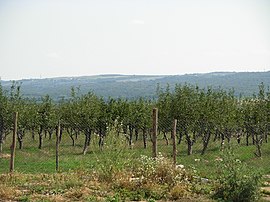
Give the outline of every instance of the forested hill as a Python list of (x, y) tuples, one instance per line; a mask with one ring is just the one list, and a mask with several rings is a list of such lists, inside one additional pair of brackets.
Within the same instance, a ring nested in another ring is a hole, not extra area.
[[(32, 97), (39, 98), (47, 93), (56, 100), (63, 98), (63, 97), (68, 98), (70, 95), (71, 87), (79, 87), (82, 94), (92, 91), (96, 94), (105, 98), (111, 97), (116, 98), (121, 97), (131, 99), (141, 97), (152, 98), (156, 96), (156, 91), (158, 82), (162, 88), (168, 84), (173, 88), (176, 83), (182, 84), (186, 83), (196, 85), (202, 88), (204, 87), (211, 86), (214, 88), (220, 87), (226, 90), (234, 88), (236, 96), (237, 95), (251, 96), (254, 92), (258, 92), (258, 86), (262, 81), (266, 86), (270, 86), (270, 71), (266, 72), (217, 72), (201, 74), (196, 74), (174, 75), (169, 76), (165, 75), (120, 75), (116, 74), (92, 76), (72, 77), (64, 77), (40, 79), (29, 79), (16, 81), (21, 83), (21, 92), (26, 97)], [(9, 90), (12, 84), (12, 81), (1, 81), (2, 86), (5, 90)]]

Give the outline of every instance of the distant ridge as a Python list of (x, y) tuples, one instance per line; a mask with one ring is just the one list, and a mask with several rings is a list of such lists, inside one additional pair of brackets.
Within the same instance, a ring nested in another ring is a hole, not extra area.
[[(21, 83), (22, 94), (26, 97), (33, 97), (38, 99), (42, 96), (46, 94), (50, 95), (53, 99), (58, 100), (64, 98), (68, 98), (70, 94), (70, 90), (72, 86), (80, 88), (80, 93), (83, 94), (92, 91), (98, 95), (106, 98), (110, 97), (117, 98), (123, 98), (132, 99), (140, 97), (151, 98), (156, 98), (156, 90), (158, 83), (161, 87), (165, 87), (168, 83), (173, 88), (175, 84), (182, 84), (186, 83), (199, 86), (199, 87), (204, 88), (211, 86), (214, 88), (220, 87), (226, 90), (234, 89), (236, 95), (250, 96), (258, 91), (258, 85), (263, 82), (266, 86), (270, 86), (270, 71), (264, 72), (222, 72), (200, 73), (177, 75), (133, 75), (111, 74), (106, 74), (89, 76), (69, 77), (61, 77), (37, 79), (26, 79), (18, 80), (17, 82)], [(12, 81), (0, 81), (5, 90), (9, 90), (12, 83)]]

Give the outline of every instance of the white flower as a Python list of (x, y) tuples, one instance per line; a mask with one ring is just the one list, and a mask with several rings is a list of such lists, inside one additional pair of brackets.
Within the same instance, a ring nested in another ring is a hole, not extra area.
[(238, 159), (236, 159), (237, 164), (238, 163), (240, 163), (242, 162)]
[(177, 170), (178, 168), (183, 169), (184, 167), (184, 165), (180, 164), (178, 165), (176, 165)]
[(201, 178), (201, 182), (204, 183), (208, 183), (209, 181), (209, 179), (205, 178)]
[(219, 157), (218, 157), (214, 160), (217, 161), (223, 161), (223, 159)]

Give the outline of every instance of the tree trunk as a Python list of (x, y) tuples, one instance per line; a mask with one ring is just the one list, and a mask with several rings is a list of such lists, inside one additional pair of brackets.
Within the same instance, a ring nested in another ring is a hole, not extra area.
[(23, 130), (18, 130), (17, 134), (17, 138), (19, 145), (19, 149), (22, 149), (23, 144), (23, 140), (24, 132)]
[(39, 144), (38, 148), (41, 149), (42, 148), (43, 138), (43, 133), (42, 135), (43, 131), (42, 127), (41, 127), (38, 134), (39, 134)]
[(0, 139), (0, 155), (3, 151), (3, 143)]
[(249, 146), (249, 132), (247, 130), (246, 137), (246, 146)]
[(101, 151), (103, 150), (104, 142), (104, 138), (105, 136), (103, 132), (101, 131), (100, 130), (99, 137), (99, 147)]
[(261, 145), (262, 139), (258, 140), (256, 140), (256, 143), (257, 153), (255, 153), (256, 156), (261, 157), (262, 155), (261, 149)]
[(63, 132), (63, 128), (61, 126), (60, 130), (59, 139), (59, 145), (61, 143), (62, 139)]
[(14, 172), (15, 159), (16, 143), (17, 128), (18, 124), (18, 112), (15, 112), (14, 115), (14, 124), (13, 133), (12, 140), (11, 151), (10, 166), (10, 172)]
[(201, 154), (202, 155), (204, 155), (206, 150), (208, 146), (211, 135), (211, 132), (209, 131), (207, 131), (203, 138), (203, 148)]
[(4, 137), (4, 133), (2, 128), (0, 128), (0, 155), (3, 151), (3, 147)]
[(153, 142), (153, 137), (152, 132), (153, 134), (153, 129), (152, 128), (148, 130), (149, 137), (151, 142)]
[(129, 145), (131, 149), (132, 144), (133, 132), (133, 127), (131, 126), (129, 126)]
[(229, 131), (226, 127), (225, 132), (225, 137), (227, 140), (229, 146), (230, 146), (231, 138), (231, 131)]
[(183, 134), (184, 133), (180, 132), (179, 135), (178, 145), (181, 144), (182, 138), (183, 138)]
[(135, 140), (138, 141), (138, 137), (139, 131), (136, 127), (135, 129)]
[(225, 150), (224, 149), (225, 141), (225, 137), (224, 133), (220, 133), (221, 137), (221, 144), (220, 148), (221, 146), (221, 151)]
[(192, 153), (192, 142), (188, 141), (188, 155), (191, 155)]
[(51, 140), (52, 139), (53, 129), (49, 129), (48, 131), (49, 135), (49, 140)]
[(265, 144), (266, 143), (268, 143), (268, 129), (266, 128), (264, 135)]
[(190, 136), (186, 130), (185, 132), (186, 140), (188, 145), (188, 149), (187, 154), (190, 155), (192, 154), (192, 151), (193, 141), (192, 141)]
[(219, 131), (217, 129), (215, 132), (214, 141), (213, 139), (214, 142), (218, 139), (219, 135)]
[(86, 155), (88, 148), (90, 144), (91, 137), (91, 133), (90, 129), (86, 129), (85, 132), (85, 141), (83, 151), (83, 155)]
[(3, 140), (1, 136), (0, 139), (0, 155), (3, 151)]
[(1, 118), (0, 125), (0, 154), (1, 154), (3, 150), (4, 136), (4, 122)]
[(89, 132), (89, 136), (87, 144), (89, 148), (90, 145), (91, 139), (91, 132)]
[(32, 137), (33, 142), (35, 139), (35, 132), (33, 128), (31, 131)]
[(163, 135), (166, 142), (166, 145), (169, 145), (169, 142), (167, 137), (166, 132), (163, 132)]
[(70, 137), (72, 141), (72, 146), (75, 146), (75, 140), (73, 136), (74, 135), (70, 135)]
[(256, 140), (255, 142), (255, 136), (254, 131), (251, 133), (252, 137), (252, 144), (255, 145), (256, 143), (255, 144)]
[(241, 133), (239, 131), (237, 134), (237, 143), (240, 144), (241, 142)]
[(88, 134), (85, 134), (85, 141), (83, 150), (83, 154), (84, 156), (87, 152), (88, 148), (88, 144), (87, 144), (89, 136)]
[(142, 133), (143, 131), (143, 139), (144, 149), (148, 148), (147, 147), (147, 138), (146, 129), (143, 129)]
[(70, 129), (67, 129), (67, 133), (68, 133), (72, 141), (72, 146), (75, 146), (75, 140), (73, 136), (74, 136), (74, 130), (72, 129), (68, 130)]
[(123, 125), (123, 133), (126, 134), (127, 134), (127, 126), (125, 125)]
[(75, 130), (75, 139), (77, 140), (78, 139), (79, 131), (77, 130)]

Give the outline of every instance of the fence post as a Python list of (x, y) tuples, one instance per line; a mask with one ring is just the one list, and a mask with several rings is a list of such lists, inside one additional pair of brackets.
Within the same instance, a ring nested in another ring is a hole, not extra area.
[(11, 152), (10, 165), (10, 172), (13, 172), (14, 170), (15, 155), (16, 143), (17, 128), (18, 116), (18, 112), (14, 112), (14, 118), (13, 122), (14, 120), (13, 125), (14, 123), (13, 129), (13, 133), (12, 144), (10, 148), (11, 148)]
[(60, 125), (60, 121), (58, 121), (57, 131), (56, 136), (56, 172), (60, 171), (59, 170), (59, 139), (61, 126)]
[(176, 157), (177, 153), (176, 146), (176, 133), (177, 119), (175, 119), (173, 123), (172, 132), (172, 137), (173, 151), (173, 162), (175, 166), (176, 164)]
[(153, 118), (152, 116), (153, 120), (153, 138), (152, 136), (153, 146), (152, 150), (153, 152), (153, 158), (156, 158), (157, 156), (157, 137), (158, 121), (158, 110), (159, 109), (155, 108), (153, 110)]

